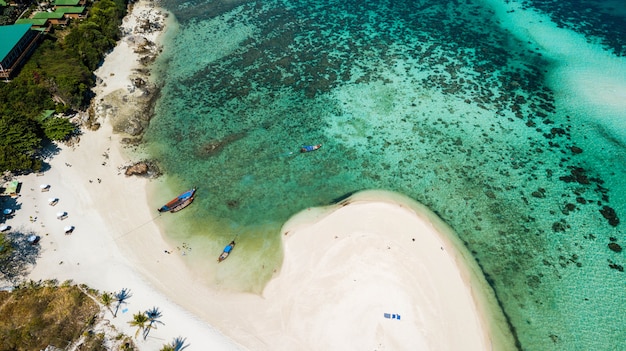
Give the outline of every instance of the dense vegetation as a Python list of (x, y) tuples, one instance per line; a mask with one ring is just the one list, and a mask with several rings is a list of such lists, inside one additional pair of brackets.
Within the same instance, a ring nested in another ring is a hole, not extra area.
[(126, 0), (98, 0), (91, 8), (87, 19), (75, 21), (66, 29), (56, 30), (55, 34), (48, 34), (18, 75), (11, 82), (0, 84), (0, 159), (0, 171), (38, 171), (42, 165), (39, 151), (46, 140), (64, 140), (77, 129), (67, 118), (42, 118), (42, 113), (46, 110), (53, 110), (59, 113), (63, 113), (73, 110), (84, 110), (89, 104), (92, 94), (90, 90), (94, 83), (93, 72), (101, 62), (105, 54), (113, 48), (120, 35), (119, 28), (122, 19), (126, 13)]
[[(58, 287), (53, 284), (40, 284), (31, 282), (11, 292), (0, 291), (0, 341), (0, 351), (27, 350), (43, 350), (47, 345), (52, 345), (62, 348), (66, 347), (68, 343), (79, 338), (95, 321), (100, 309), (98, 304), (76, 286), (65, 285)], [(88, 350), (104, 350), (101, 343), (96, 342), (90, 347), (81, 349)]]
[[(0, 25), (6, 25), (14, 23), (22, 12), (27, 9), (29, 5), (32, 5), (33, 1), (31, 0), (13, 0), (13, 3), (10, 7), (9, 5), (5, 6), (0, 6)], [(9, 2), (8, 0), (5, 0), (5, 4)], [(2, 2), (0, 0), (0, 5)]]

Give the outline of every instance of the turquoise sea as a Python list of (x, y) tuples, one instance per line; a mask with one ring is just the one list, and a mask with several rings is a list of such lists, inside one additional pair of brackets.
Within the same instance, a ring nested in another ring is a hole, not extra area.
[[(506, 316), (520, 350), (626, 350), (626, 252), (622, 252), (626, 211), (626, 6), (622, 0), (458, 0), (377, 0), (259, 1), (237, 0), (163, 0), (161, 5), (173, 13), (178, 25), (170, 30), (158, 63), (158, 78), (164, 85), (145, 139), (150, 154), (160, 161), (168, 179), (157, 183), (150, 200), (157, 206), (193, 185), (199, 188), (195, 204), (176, 215), (162, 216), (162, 224), (171, 240), (191, 246), (189, 260), (203, 266), (216, 285), (258, 292), (281, 264), (280, 226), (291, 216), (307, 208), (332, 204), (363, 189), (382, 189), (402, 193), (426, 205), (454, 229), (481, 267)], [(213, 264), (224, 245), (235, 237), (239, 245), (227, 264)], [(300, 145), (323, 143), (319, 151), (300, 155)]]

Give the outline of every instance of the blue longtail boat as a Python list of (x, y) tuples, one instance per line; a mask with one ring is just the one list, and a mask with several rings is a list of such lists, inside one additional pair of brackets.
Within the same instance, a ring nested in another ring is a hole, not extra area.
[(318, 144), (316, 145), (303, 145), (300, 150), (301, 153), (304, 153), (314, 151), (319, 149), (322, 145), (323, 144)]
[(225, 247), (223, 251), (218, 258), (218, 263), (221, 262), (227, 258), (230, 254), (236, 244), (234, 240), (233, 240)]
[(193, 188), (181, 194), (157, 210), (160, 212), (176, 212), (181, 210), (189, 205), (193, 201), (196, 189), (197, 188)]

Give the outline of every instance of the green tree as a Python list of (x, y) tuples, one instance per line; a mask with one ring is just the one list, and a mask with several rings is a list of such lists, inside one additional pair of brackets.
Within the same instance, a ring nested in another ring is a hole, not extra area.
[(123, 1), (105, 0), (101, 0), (93, 6), (91, 13), (90, 20), (94, 23), (98, 25), (104, 35), (114, 40), (119, 39), (119, 25), (122, 23), (114, 20), (120, 18), (123, 18), (126, 12), (126, 7)]
[(0, 170), (38, 170), (41, 166), (41, 161), (36, 158), (36, 152), (41, 146), (42, 139), (38, 136), (39, 127), (33, 120), (26, 118), (21, 118), (14, 114), (0, 116), (0, 134), (3, 138), (0, 138)]
[(42, 125), (44, 133), (47, 138), (51, 140), (65, 140), (75, 129), (76, 131), (76, 126), (67, 119), (65, 118), (58, 118), (54, 117), (52, 118), (48, 118), (43, 121)]
[(80, 24), (71, 31), (65, 38), (65, 47), (76, 55), (82, 62), (86, 66), (91, 70), (95, 70), (104, 56), (104, 53), (115, 45), (115, 40), (111, 38), (107, 38), (102, 32), (99, 25), (90, 20)]
[(137, 330), (135, 334), (135, 338), (137, 338), (140, 332), (144, 332), (144, 336), (145, 334), (146, 323), (148, 323), (148, 317), (143, 312), (139, 312), (133, 315), (133, 320), (128, 322), (131, 326), (136, 327), (137, 327)]
[[(56, 101), (61, 101), (64, 105), (68, 105), (75, 109), (79, 109), (87, 105), (89, 100), (89, 86), (92, 86), (94, 81), (90, 70), (85, 66), (77, 55), (65, 49), (58, 41), (44, 40), (23, 69), (24, 74), (34, 76), (33, 80), (37, 82), (47, 90), (49, 96), (53, 96)], [(52, 109), (50, 106), (44, 109)]]
[(0, 115), (16, 115), (22, 118), (27, 118), (32, 119), (36, 117), (45, 109), (54, 109), (54, 104), (49, 93), (40, 78), (41, 74), (36, 71), (23, 69), (19, 75), (9, 83), (0, 84)]
[(113, 314), (113, 312), (111, 308), (112, 305), (114, 300), (111, 294), (107, 292), (106, 292), (102, 294), (100, 298), (101, 303)]

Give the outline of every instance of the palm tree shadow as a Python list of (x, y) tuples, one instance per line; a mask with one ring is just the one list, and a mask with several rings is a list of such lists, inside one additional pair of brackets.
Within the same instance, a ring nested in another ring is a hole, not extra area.
[(132, 295), (130, 291), (130, 289), (123, 288), (122, 290), (114, 294), (114, 297), (117, 303), (116, 306), (114, 314), (114, 318), (116, 317), (118, 312), (121, 305), (127, 303), (126, 300), (130, 298)]

